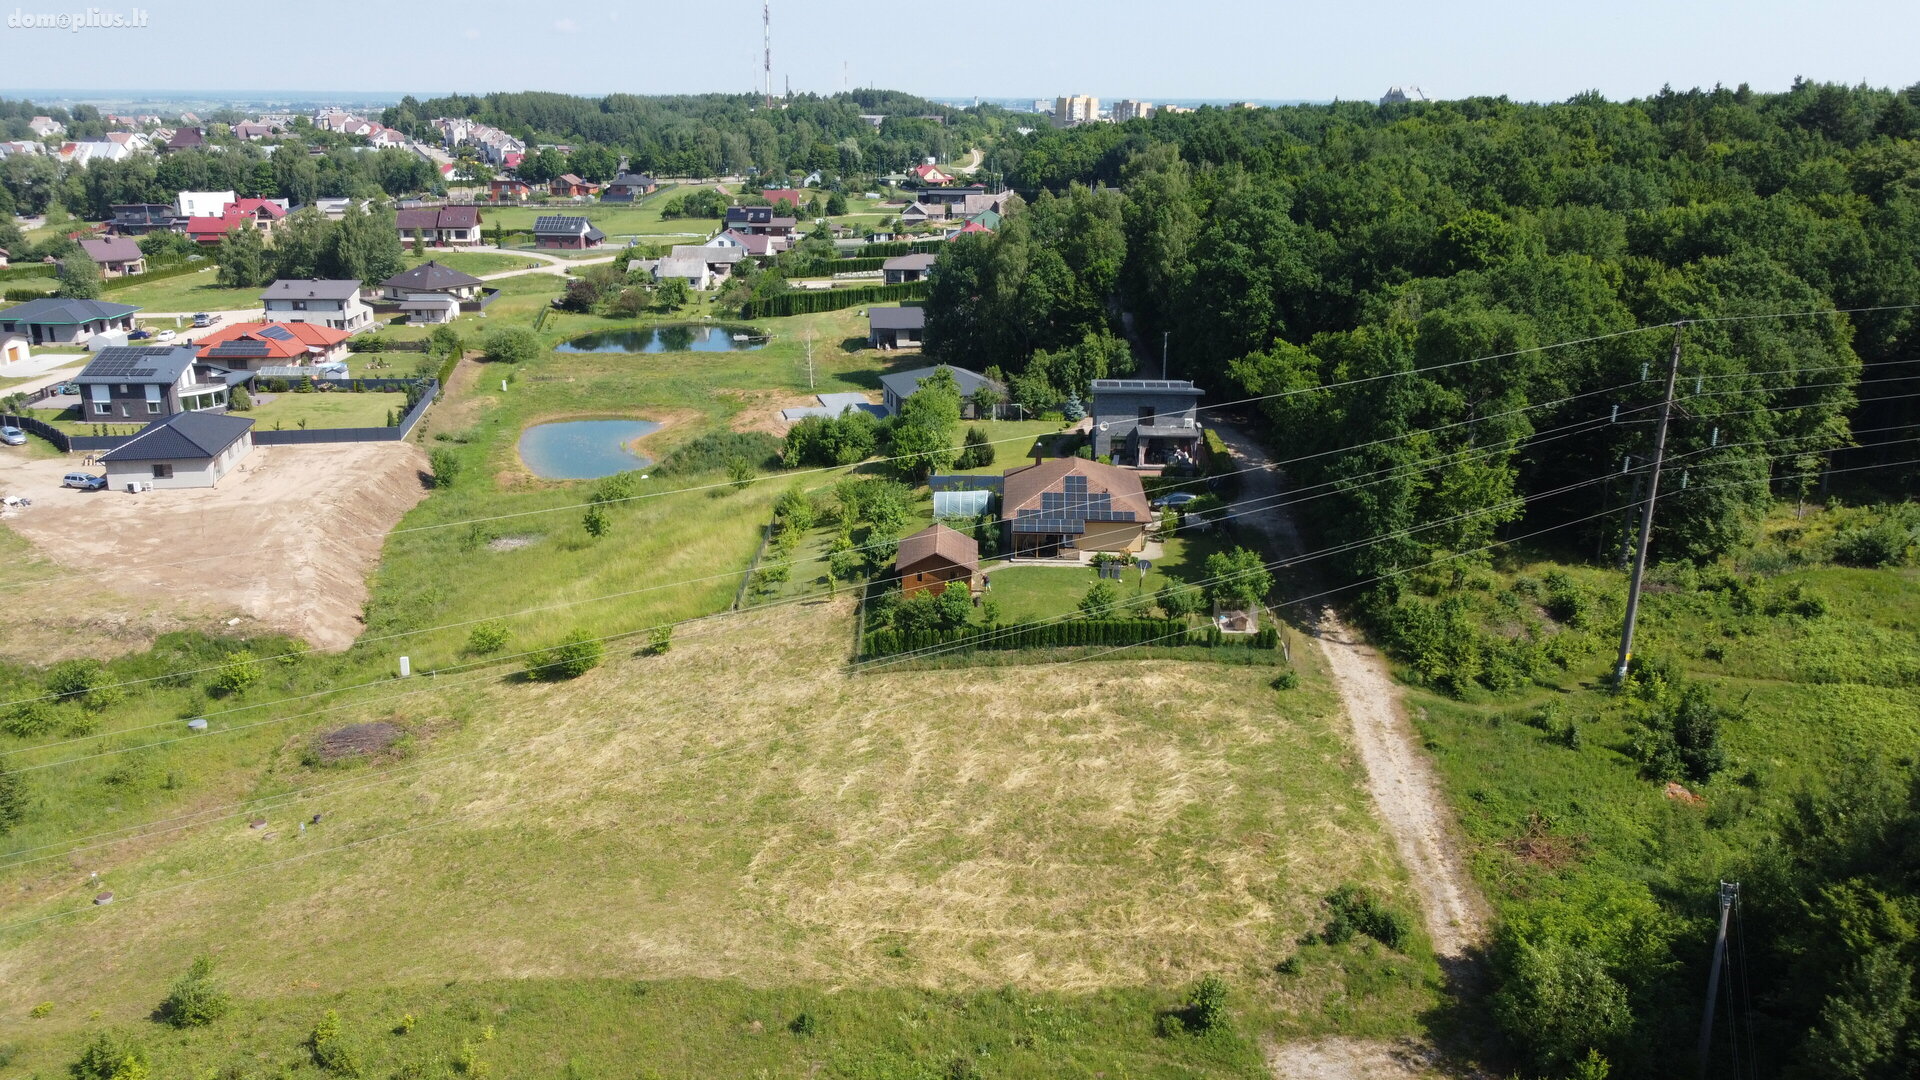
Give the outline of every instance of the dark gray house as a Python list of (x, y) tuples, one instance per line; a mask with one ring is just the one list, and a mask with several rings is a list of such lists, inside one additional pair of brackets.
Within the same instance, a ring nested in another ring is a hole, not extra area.
[(883, 262), (882, 268), (884, 284), (896, 284), (917, 282), (929, 278), (937, 257), (934, 253), (916, 253), (888, 259)]
[(875, 348), (918, 348), (923, 342), (925, 323), (924, 308), (916, 306), (902, 307), (872, 307), (868, 309), (870, 328), (870, 345)]
[(1203, 435), (1197, 416), (1198, 401), (1204, 393), (1187, 380), (1103, 379), (1092, 382), (1093, 451), (1096, 456), (1109, 456), (1114, 464), (1137, 468), (1195, 464)]
[(100, 456), (110, 488), (125, 489), (129, 483), (158, 488), (213, 487), (252, 450), (252, 419), (201, 412), (186, 412), (155, 420), (129, 441)]
[(198, 347), (190, 344), (159, 347), (114, 347), (101, 350), (73, 381), (81, 388), (82, 421), (101, 423), (146, 422), (183, 412), (226, 409), (230, 383), (227, 371), (197, 362)]
[[(922, 381), (942, 369), (951, 372), (962, 397), (962, 412), (964, 418), (973, 418), (974, 411), (971, 401), (972, 396), (983, 387), (990, 387), (1003, 393), (1005, 388), (998, 383), (977, 373), (948, 365), (937, 365), (882, 375), (883, 405), (890, 415), (898, 411), (902, 403), (918, 389)], [(872, 309), (878, 311), (889, 309)]]

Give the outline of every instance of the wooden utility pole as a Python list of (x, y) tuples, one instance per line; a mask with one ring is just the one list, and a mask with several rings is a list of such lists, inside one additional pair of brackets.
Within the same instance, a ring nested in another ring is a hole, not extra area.
[(1673, 324), (1675, 330), (1662, 408), (1656, 431), (1654, 453), (1646, 485), (1646, 494), (1632, 572), (1618, 660), (1615, 672), (1615, 687), (1624, 685), (1630, 663), (1638, 609), (1658, 493), (1659, 482), (1670, 418), (1674, 407), (1677, 376), (1681, 356), (1684, 321)]
[(1729, 914), (1738, 897), (1739, 883), (1721, 881), (1719, 896), (1720, 914), (1703, 1020), (1697, 1050), (1699, 1076), (1704, 1079), (1708, 1073), (1709, 1054), (1719, 980), (1726, 949)]
[(804, 338), (804, 348), (809, 380), (809, 390), (813, 390), (815, 386), (814, 366), (813, 362), (814, 350), (814, 331), (809, 329)]

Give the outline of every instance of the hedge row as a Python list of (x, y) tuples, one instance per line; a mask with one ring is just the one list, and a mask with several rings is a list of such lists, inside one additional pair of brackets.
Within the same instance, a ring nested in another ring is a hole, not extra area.
[(887, 258), (919, 253), (938, 253), (945, 242), (944, 238), (914, 241), (896, 241), (868, 244), (852, 250), (857, 254), (841, 255), (842, 261), (856, 259), (879, 258)]
[(9, 302), (22, 302), (40, 299), (52, 295), (52, 289), (45, 290), (23, 289), (11, 289), (4, 292), (4, 299)]
[(46, 276), (55, 268), (51, 265), (38, 262), (29, 262), (0, 268), (0, 280), (16, 280), (42, 276)]
[(880, 270), (889, 257), (840, 258), (831, 264), (831, 272), (837, 274)]
[(425, 339), (407, 340), (380, 337), (376, 335), (348, 338), (347, 345), (350, 352), (381, 352), (390, 351), (429, 352), (429, 344)]
[(819, 291), (795, 291), (744, 304), (740, 314), (744, 320), (829, 311), (896, 300), (925, 299), (928, 294), (928, 283), (922, 282), (889, 285), (875, 285)]
[(149, 282), (165, 280), (199, 272), (208, 268), (214, 264), (206, 260), (190, 260), (172, 266), (151, 270), (144, 273), (109, 279), (103, 282), (103, 293), (108, 293), (122, 288)]
[(961, 651), (1021, 649), (1070, 646), (1128, 646), (1152, 643), (1163, 646), (1244, 647), (1270, 650), (1278, 646), (1278, 630), (1269, 626), (1252, 635), (1226, 635), (1214, 626), (1190, 628), (1181, 620), (1153, 619), (1123, 619), (1101, 620), (1078, 619), (985, 628), (973, 627), (948, 631), (933, 630), (905, 632), (888, 628), (867, 633), (862, 643), (862, 657), (878, 657), (930, 649)]

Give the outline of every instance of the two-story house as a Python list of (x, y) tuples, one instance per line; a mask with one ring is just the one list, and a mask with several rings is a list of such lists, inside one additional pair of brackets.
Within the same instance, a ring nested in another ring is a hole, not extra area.
[(1196, 464), (1204, 431), (1197, 418), (1198, 401), (1204, 393), (1187, 380), (1102, 379), (1092, 381), (1092, 420), (1093, 450), (1096, 457), (1108, 457), (1117, 465), (1137, 468)]
[(764, 235), (776, 237), (788, 237), (793, 233), (797, 222), (795, 218), (776, 216), (774, 208), (770, 206), (751, 207), (728, 207), (726, 214), (723, 229), (754, 235)]
[(402, 242), (410, 242), (417, 232), (425, 244), (437, 246), (469, 246), (479, 244), (482, 239), (482, 217), (478, 208), (470, 206), (450, 206), (437, 208), (404, 209), (396, 212), (396, 225)]
[(276, 281), (261, 294), (265, 321), (291, 323), (311, 322), (353, 334), (373, 325), (373, 311), (360, 297), (360, 282), (355, 280), (281, 279)]
[(99, 237), (78, 240), (78, 244), (82, 252), (97, 265), (103, 278), (113, 278), (142, 273), (145, 269), (144, 256), (136, 241), (123, 237)]
[(399, 304), (404, 311), (408, 303), (418, 301), (438, 301), (450, 298), (459, 303), (479, 301), (484, 283), (478, 278), (430, 260), (381, 282), (382, 301)]
[(81, 388), (83, 421), (100, 423), (145, 422), (182, 412), (226, 408), (229, 384), (225, 370), (197, 363), (198, 348), (191, 344), (155, 347), (112, 347), (101, 350), (73, 381)]

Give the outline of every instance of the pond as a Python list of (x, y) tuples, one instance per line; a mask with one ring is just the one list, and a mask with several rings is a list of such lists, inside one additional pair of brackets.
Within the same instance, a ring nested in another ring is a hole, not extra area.
[(539, 424), (524, 430), (518, 444), (519, 455), (528, 468), (538, 476), (551, 479), (582, 479), (602, 477), (651, 465), (651, 460), (628, 449), (632, 442), (659, 429), (659, 423), (641, 420), (584, 420)]
[(593, 333), (558, 344), (553, 351), (560, 353), (650, 353), (688, 351), (714, 352), (754, 350), (766, 347), (769, 340), (750, 327), (709, 324), (669, 324), (650, 328)]

